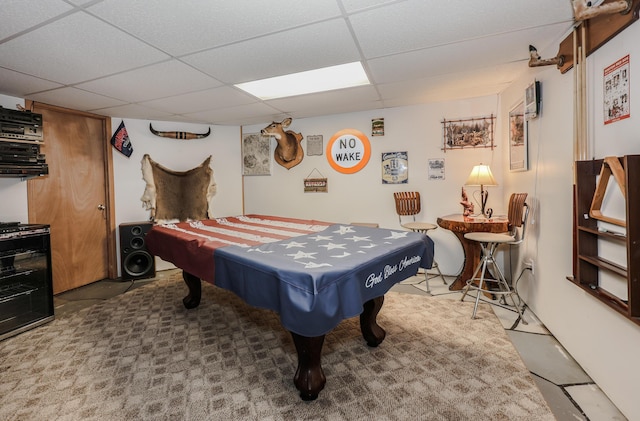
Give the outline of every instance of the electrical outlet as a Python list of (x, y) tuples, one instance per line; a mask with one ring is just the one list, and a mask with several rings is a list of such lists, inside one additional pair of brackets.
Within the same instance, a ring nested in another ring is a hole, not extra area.
[(530, 258), (523, 262), (524, 267), (531, 270), (532, 275), (536, 274), (535, 273), (535, 267), (534, 260)]

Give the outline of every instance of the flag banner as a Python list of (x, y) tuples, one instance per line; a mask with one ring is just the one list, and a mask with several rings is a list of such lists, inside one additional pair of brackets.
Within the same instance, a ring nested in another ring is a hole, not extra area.
[(130, 157), (133, 151), (133, 148), (129, 138), (128, 133), (123, 120), (113, 135), (111, 139), (111, 143), (117, 150), (125, 155), (125, 156)]

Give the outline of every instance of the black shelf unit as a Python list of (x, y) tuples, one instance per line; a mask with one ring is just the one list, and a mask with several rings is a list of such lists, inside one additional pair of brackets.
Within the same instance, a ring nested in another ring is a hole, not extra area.
[(48, 225), (28, 224), (22, 225), (18, 224), (8, 227), (0, 227), (0, 340), (7, 338), (48, 322), (54, 319), (53, 292), (51, 270), (50, 229)]

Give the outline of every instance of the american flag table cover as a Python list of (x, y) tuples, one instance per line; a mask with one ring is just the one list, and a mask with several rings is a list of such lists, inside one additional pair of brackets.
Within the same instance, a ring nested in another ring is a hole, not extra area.
[(147, 244), (151, 253), (206, 281), (234, 292), (250, 305), (270, 309), (279, 313), (282, 325), (287, 329), (300, 335), (311, 337), (323, 335), (332, 330), (341, 320), (359, 315), (363, 309), (363, 303), (383, 295), (395, 284), (416, 274), (419, 267), (430, 268), (433, 261), (434, 243), (427, 235), (408, 231), (385, 229), (261, 215), (242, 216), (154, 226), (147, 236)]

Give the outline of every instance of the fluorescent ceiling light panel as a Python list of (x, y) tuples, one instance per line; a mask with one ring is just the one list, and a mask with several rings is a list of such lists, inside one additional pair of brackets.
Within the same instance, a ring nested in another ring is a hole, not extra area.
[(346, 64), (318, 69), (244, 83), (234, 85), (237, 87), (261, 99), (266, 100), (332, 90), (370, 84), (368, 78), (360, 62), (355, 62)]

